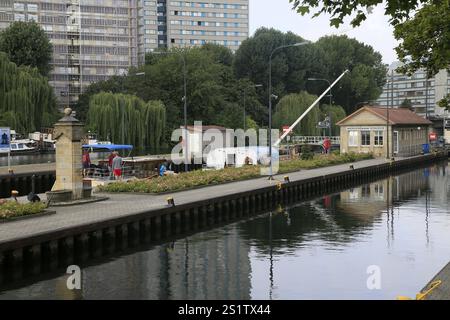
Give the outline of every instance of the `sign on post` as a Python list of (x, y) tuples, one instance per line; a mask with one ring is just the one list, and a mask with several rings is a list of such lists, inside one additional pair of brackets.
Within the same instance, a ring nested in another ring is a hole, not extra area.
[(10, 148), (11, 138), (10, 128), (0, 128), (0, 153), (8, 153), (10, 152)]

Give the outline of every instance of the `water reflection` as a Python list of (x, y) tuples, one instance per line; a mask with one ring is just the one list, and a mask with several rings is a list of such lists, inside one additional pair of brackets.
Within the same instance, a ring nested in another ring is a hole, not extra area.
[[(191, 236), (143, 251), (85, 268), (83, 274), (83, 286), (81, 292), (73, 293), (65, 289), (65, 276), (60, 276), (20, 288), (2, 292), (0, 298), (70, 298), (101, 299), (105, 298), (166, 299), (355, 299), (393, 299), (398, 295), (414, 296), (450, 259), (449, 248), (450, 217), (448, 213), (448, 168), (446, 163), (360, 186), (288, 208), (284, 208), (241, 222)], [(380, 266), (382, 290), (369, 290), (366, 285), (368, 276), (367, 267), (373, 265)]]

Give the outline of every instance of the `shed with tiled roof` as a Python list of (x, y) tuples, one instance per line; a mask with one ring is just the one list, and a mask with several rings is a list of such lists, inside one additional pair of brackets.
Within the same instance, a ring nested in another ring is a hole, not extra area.
[(405, 108), (399, 108), (389, 109), (381, 107), (365, 106), (343, 119), (336, 124), (340, 126), (341, 140), (341, 152), (344, 153), (354, 152), (359, 153), (372, 153), (377, 157), (408, 156), (419, 155), (423, 150), (423, 145), (428, 143), (428, 132), (432, 122), (424, 118)]

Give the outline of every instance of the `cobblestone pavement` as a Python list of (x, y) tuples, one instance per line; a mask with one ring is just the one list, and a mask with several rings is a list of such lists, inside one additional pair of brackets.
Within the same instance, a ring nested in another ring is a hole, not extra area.
[[(285, 175), (278, 175), (272, 181), (264, 177), (255, 179), (212, 186), (162, 195), (128, 194), (106, 194), (110, 199), (105, 201), (68, 207), (52, 207), (57, 213), (53, 215), (39, 217), (12, 222), (0, 223), (0, 243), (32, 236), (52, 231), (111, 219), (125, 216), (145, 211), (149, 211), (165, 207), (167, 197), (172, 195), (176, 204), (181, 204), (213, 198), (229, 194), (235, 194), (276, 184)], [(344, 171), (349, 169), (349, 164), (300, 171), (288, 174), (291, 181), (295, 181)], [(384, 159), (373, 159), (356, 162), (353, 167), (358, 168), (386, 163)]]

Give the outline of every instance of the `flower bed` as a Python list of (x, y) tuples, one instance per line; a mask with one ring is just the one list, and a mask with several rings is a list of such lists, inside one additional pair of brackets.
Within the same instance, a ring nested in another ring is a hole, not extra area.
[(15, 201), (4, 201), (0, 203), (0, 221), (13, 219), (21, 217), (33, 215), (42, 213), (46, 208), (45, 204), (40, 202), (32, 203), (18, 203)]
[[(172, 175), (161, 177), (154, 179), (143, 179), (124, 182), (115, 182), (100, 187), (100, 191), (111, 192), (157, 193), (170, 192), (185, 190), (203, 186), (215, 185), (223, 183), (250, 179), (260, 177), (260, 166), (246, 166), (239, 168), (227, 168), (220, 170), (194, 171), (177, 175)], [(279, 173), (285, 173), (297, 171), (301, 169), (310, 169), (364, 160), (373, 158), (372, 154), (345, 154), (341, 155), (332, 154), (328, 155), (316, 155), (313, 159), (307, 160), (290, 160), (280, 162)]]

